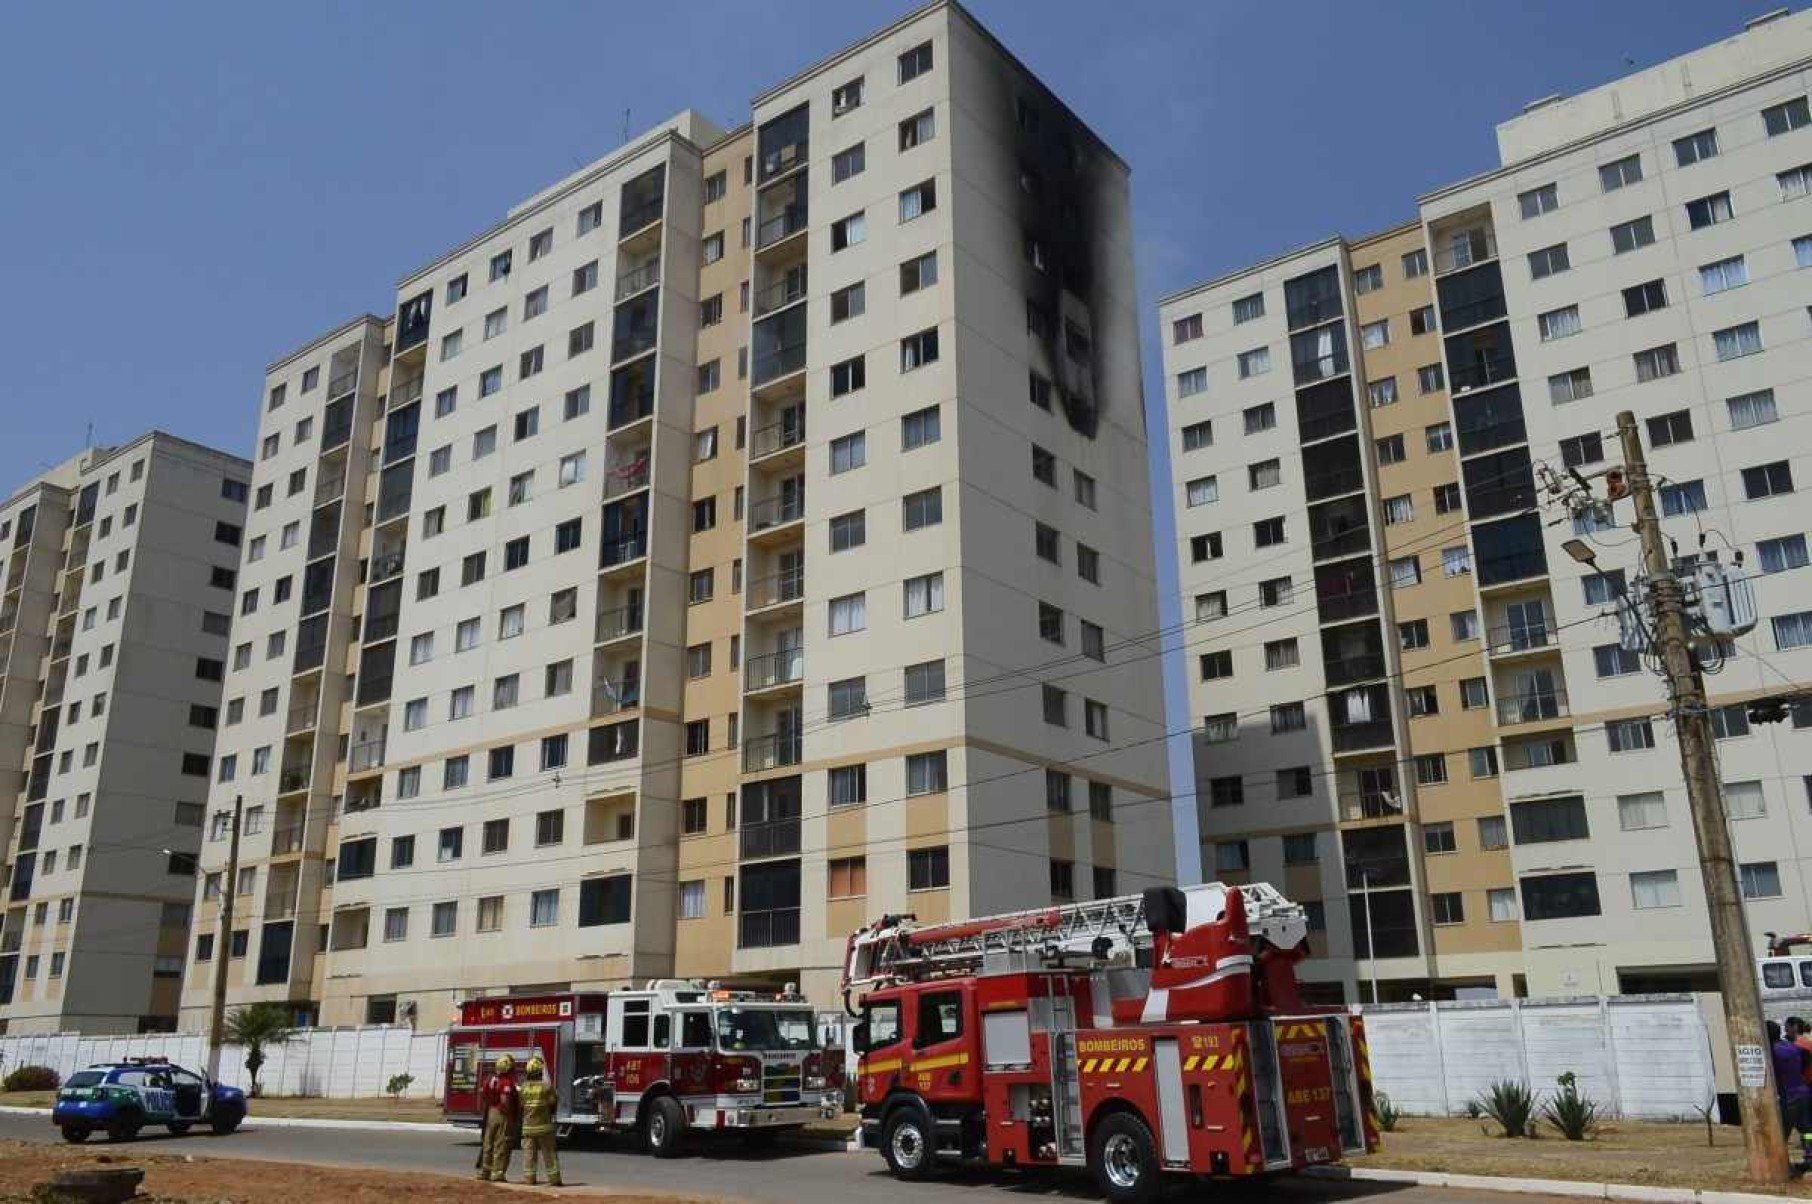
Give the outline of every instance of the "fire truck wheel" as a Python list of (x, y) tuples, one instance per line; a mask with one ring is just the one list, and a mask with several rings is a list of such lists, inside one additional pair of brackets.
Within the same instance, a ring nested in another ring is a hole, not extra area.
[(900, 1179), (911, 1180), (926, 1178), (933, 1172), (936, 1158), (930, 1119), (923, 1107), (915, 1104), (905, 1104), (895, 1109), (889, 1116), (884, 1127), (882, 1142), (883, 1156), (893, 1174)]
[(671, 1096), (660, 1096), (649, 1105), (644, 1120), (645, 1139), (650, 1152), (658, 1158), (673, 1158), (681, 1154), (685, 1130), (685, 1116), (680, 1106)]
[(1111, 1113), (1097, 1125), (1092, 1136), (1090, 1161), (1100, 1190), (1114, 1204), (1149, 1204), (1159, 1198), (1162, 1188), (1156, 1148), (1150, 1130), (1140, 1118), (1130, 1112)]

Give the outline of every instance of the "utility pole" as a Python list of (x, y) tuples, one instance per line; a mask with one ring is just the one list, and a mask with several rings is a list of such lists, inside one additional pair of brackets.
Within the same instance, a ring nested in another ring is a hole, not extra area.
[(1703, 677), (1689, 647), (1685, 599), (1660, 530), (1652, 483), (1633, 412), (1623, 411), (1616, 418), (1655, 622), (1655, 638), (1665, 675), (1703, 879), (1725, 1021), (1731, 1045), (1750, 1179), (1777, 1184), (1788, 1179), (1788, 1160), (1775, 1089), (1754, 960), (1722, 799)]
[(216, 941), (207, 1071), (210, 1080), (218, 1081), (225, 1015), (228, 964), (231, 959), (230, 949), (243, 810), (243, 795), (236, 795), (231, 819), (229, 853), (222, 889), (219, 936)]

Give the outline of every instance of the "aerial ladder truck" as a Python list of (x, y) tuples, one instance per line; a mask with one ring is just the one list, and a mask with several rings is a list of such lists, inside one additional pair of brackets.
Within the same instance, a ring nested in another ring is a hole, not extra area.
[(1004, 1167), (1086, 1167), (1115, 1204), (1142, 1204), (1157, 1199), (1168, 1176), (1243, 1178), (1284, 1173), (1378, 1148), (1364, 1027), (1357, 1014), (1303, 1005), (1294, 968), (1306, 953), (1307, 913), (1268, 885), (1212, 883), (948, 923), (920, 924), (911, 916), (885, 916), (850, 937), (841, 984), (859, 1058), (857, 1095), (864, 1139), (902, 1180), (928, 1177), (944, 1163), (970, 1159)]

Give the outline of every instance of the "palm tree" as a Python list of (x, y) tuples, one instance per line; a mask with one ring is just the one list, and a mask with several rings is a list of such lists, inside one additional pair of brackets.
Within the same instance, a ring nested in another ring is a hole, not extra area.
[(259, 1002), (238, 1008), (227, 1017), (225, 1035), (230, 1042), (244, 1046), (245, 1064), (251, 1079), (251, 1096), (258, 1097), (261, 1091), (258, 1074), (265, 1061), (265, 1047), (288, 1043), (295, 1034), (288, 1010), (281, 1005), (269, 1002)]

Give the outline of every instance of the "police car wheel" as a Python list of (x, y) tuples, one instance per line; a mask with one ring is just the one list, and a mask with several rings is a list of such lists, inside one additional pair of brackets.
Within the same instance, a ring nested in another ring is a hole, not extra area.
[(678, 1102), (667, 1096), (661, 1096), (649, 1106), (644, 1122), (646, 1139), (649, 1151), (659, 1158), (672, 1158), (679, 1156), (683, 1144), (685, 1121), (684, 1114)]
[(216, 1117), (210, 1122), (212, 1131), (217, 1135), (226, 1135), (232, 1133), (239, 1125), (242, 1119), (237, 1113)]
[(191, 1129), (192, 1122), (183, 1121), (181, 1122), (172, 1122), (167, 1125), (168, 1130), (174, 1135), (181, 1136), (187, 1133)]
[(1137, 1116), (1118, 1112), (1103, 1119), (1092, 1136), (1090, 1161), (1100, 1190), (1114, 1204), (1147, 1204), (1158, 1199), (1162, 1192), (1161, 1176), (1155, 1143), (1148, 1127)]
[(108, 1123), (107, 1130), (110, 1140), (120, 1142), (133, 1140), (138, 1134), (144, 1123), (143, 1114), (136, 1111), (120, 1113)]
[(85, 1126), (77, 1125), (63, 1125), (61, 1129), (62, 1136), (69, 1143), (78, 1144), (86, 1141), (92, 1133), (91, 1129)]

